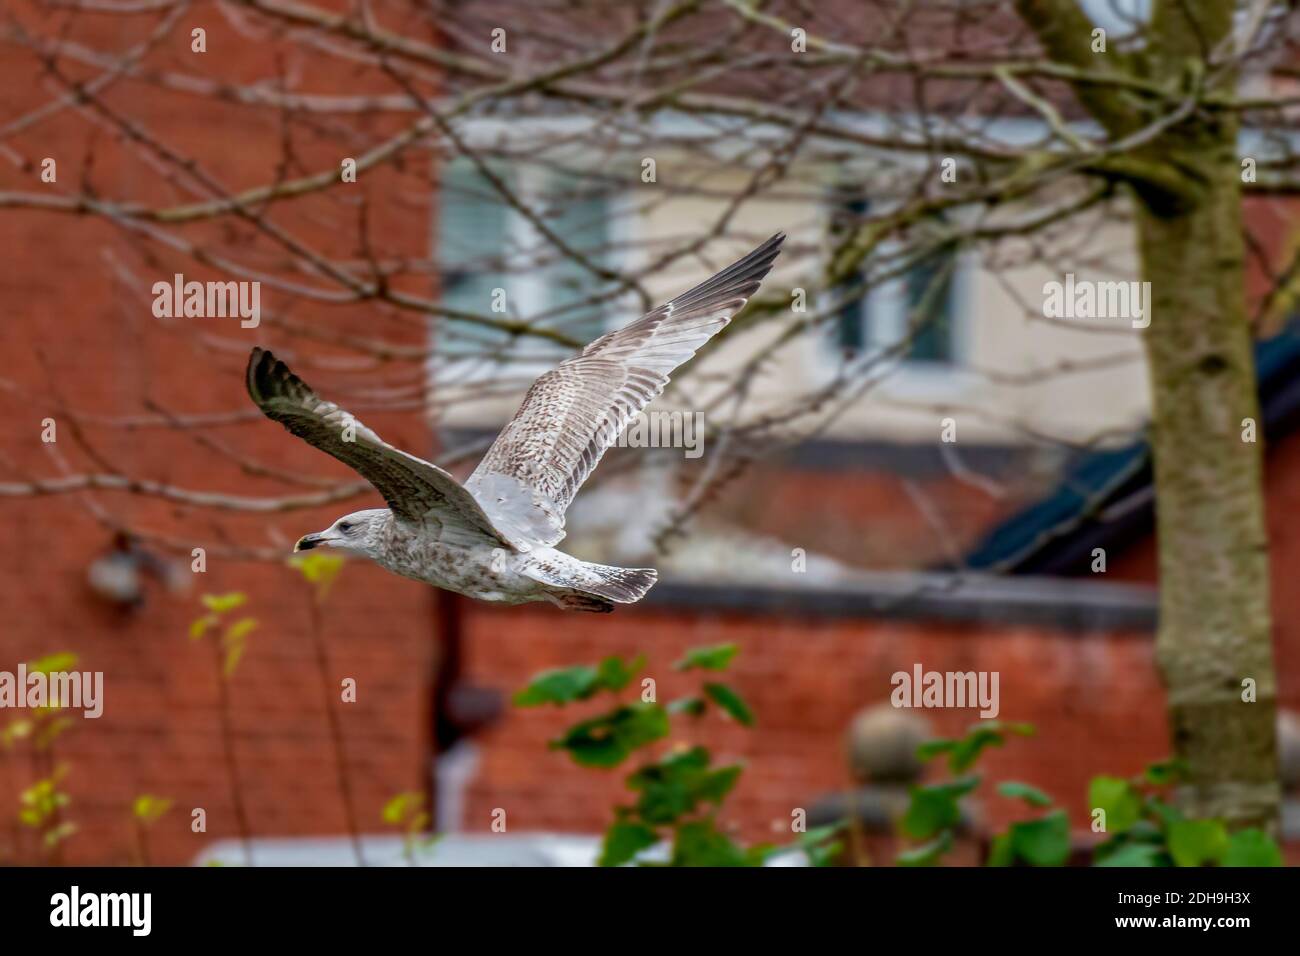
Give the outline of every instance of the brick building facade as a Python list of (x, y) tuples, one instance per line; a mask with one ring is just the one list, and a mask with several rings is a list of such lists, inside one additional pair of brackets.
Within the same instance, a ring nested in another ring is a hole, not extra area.
[[(76, 722), (41, 756), (25, 740), (0, 753), (0, 863), (51, 860), (73, 863), (184, 863), (217, 838), (340, 835), (349, 827), (326, 706), (338, 708), (353, 817), (362, 831), (381, 829), (380, 808), (397, 792), (427, 789), (440, 734), (435, 715), (446, 682), (447, 626), (459, 627), (462, 680), (508, 694), (541, 669), (643, 652), (665, 695), (682, 680), (670, 667), (686, 647), (732, 641), (741, 646), (733, 682), (759, 716), (754, 732), (708, 718), (692, 733), (722, 756), (742, 756), (749, 767), (724, 816), (750, 839), (767, 839), (792, 810), (850, 785), (843, 735), (855, 712), (889, 697), (889, 675), (921, 661), (927, 669), (1000, 671), (1002, 718), (1035, 722), (1039, 734), (988, 755), (989, 774), (1037, 784), (1058, 798), (1082, 827), (1086, 781), (1095, 773), (1129, 774), (1169, 752), (1162, 698), (1152, 656), (1150, 595), (1123, 589), (1033, 597), (1020, 587), (883, 608), (879, 594), (664, 585), (647, 604), (608, 617), (568, 615), (543, 607), (500, 609), (447, 601), (428, 589), (358, 563), (347, 566), (315, 623), (308, 588), (282, 561), (245, 561), (244, 549), (283, 554), (299, 534), (328, 525), (344, 504), (252, 514), (178, 500), (166, 488), (265, 496), (286, 494), (286, 484), (249, 464), (347, 481), (348, 472), (260, 418), (242, 393), (242, 367), (250, 345), (289, 346), (296, 365), (325, 392), (364, 407), (378, 375), (390, 394), (409, 395), (411, 409), (365, 416), (391, 443), (418, 451), (431, 445), (419, 408), (423, 379), (419, 360), (346, 361), (329, 336), (381, 330), (387, 342), (423, 342), (418, 322), (365, 306), (332, 306), (310, 316), (318, 341), (305, 345), (290, 334), (301, 317), (272, 298), (260, 329), (151, 320), (146, 289), (177, 271), (208, 278), (165, 247), (131, 244), (102, 218), (4, 208), (0, 395), (5, 483), (119, 471), (148, 477), (162, 489), (59, 490), (0, 498), (0, 669), (66, 650), (106, 677), (105, 715)], [(488, 831), (493, 809), (506, 808), (512, 830), (597, 831), (624, 793), (619, 774), (579, 770), (546, 746), (571, 713), (507, 710), (475, 737), (482, 761), (467, 789), (463, 827)], [(845, 539), (876, 523), (891, 523), (883, 553), (928, 534), (921, 516), (903, 517), (897, 476), (844, 469), (769, 476), (756, 510), (781, 535), (815, 511)], [(235, 188), (256, 184), (281, 145), (277, 117), (177, 93), (157, 96), (141, 113)], [(40, 159), (58, 157), (60, 183), (115, 182), (142, 204), (178, 203), (169, 180), (129, 148), (90, 150), (83, 124), (64, 110), (9, 144), (28, 164), (0, 163), (0, 192), (37, 190)], [(1299, 557), (1300, 442), (1280, 442), (1268, 465), (1277, 651), (1283, 703), (1300, 707), (1300, 604), (1288, 576)], [(184, 595), (150, 579), (141, 606), (107, 607), (85, 583), (90, 563), (110, 549), (118, 523), (152, 530), (143, 547), (187, 567), (190, 542), (208, 542), (207, 570)], [(404, 170), (381, 169), (362, 183), (378, 257), (420, 263), (430, 258), (429, 156), (417, 153)], [(244, 592), (258, 625), (234, 676), (223, 682), (212, 641), (186, 638), (202, 593)], [(56, 766), (65, 766), (66, 818), (78, 827), (54, 856), (17, 819), (20, 792)], [(50, 100), (48, 78), (30, 51), (0, 57), (0, 104), (5, 118), (21, 116)], [(300, 200), (284, 213), (285, 225), (327, 234), (357, 211), (323, 195)], [(1149, 539), (1113, 555), (1109, 580), (1153, 581)], [(187, 233), (193, 242), (266, 244), (249, 225), (198, 223)], [(130, 807), (141, 793), (174, 801), (143, 842)], [(336, 163), (338, 147), (302, 131), (295, 152), (305, 169)], [(967, 533), (998, 515), (976, 494), (958, 503)], [(253, 81), (275, 67), (243, 53), (231, 54), (235, 74)], [(930, 713), (939, 733), (956, 733), (976, 718), (973, 712)], [(210, 45), (243, 52), (237, 32), (211, 17)], [(167, 416), (204, 420), (202, 438), (236, 450), (218, 455)], [(427, 275), (412, 267), (394, 280), (428, 292)], [(336, 688), (348, 676), (358, 684), (357, 702), (342, 704)], [(989, 803), (988, 821), (1004, 822), (1015, 806)], [(60, 428), (54, 446), (40, 440), (47, 417)], [(192, 832), (191, 813), (206, 811), (207, 832)], [(90, 17), (88, 29), (119, 29)], [(134, 95), (127, 84), (104, 97)]]

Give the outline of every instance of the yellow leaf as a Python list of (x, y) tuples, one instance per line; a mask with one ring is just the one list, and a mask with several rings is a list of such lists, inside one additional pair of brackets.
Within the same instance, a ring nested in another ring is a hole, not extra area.
[(221, 595), (203, 595), (200, 600), (208, 610), (218, 614), (240, 607), (247, 601), (247, 596), (240, 592), (232, 592)]
[(229, 642), (237, 641), (241, 641), (252, 631), (258, 626), (258, 621), (250, 617), (246, 617), (241, 619), (230, 626), (227, 630), (225, 636), (225, 640)]
[(189, 636), (191, 640), (197, 640), (206, 632), (209, 627), (218, 623), (219, 619), (214, 615), (209, 614), (192, 622), (189, 628)]
[(69, 652), (58, 652), (27, 663), (26, 668), (29, 674), (38, 673), (47, 675), (53, 672), (65, 672), (75, 668), (79, 659), (76, 653)]

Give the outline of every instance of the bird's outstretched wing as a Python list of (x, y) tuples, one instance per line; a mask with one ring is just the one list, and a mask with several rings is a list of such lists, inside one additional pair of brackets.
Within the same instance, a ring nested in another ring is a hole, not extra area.
[(608, 448), (643, 408), (662, 392), (673, 370), (688, 360), (744, 306), (770, 270), (786, 236), (778, 233), (753, 251), (703, 283), (635, 321), (592, 342), (584, 351), (536, 380), (512, 421), (505, 427), (465, 485), (502, 531), (548, 547), (564, 537), (564, 511)]
[[(270, 351), (255, 347), (251, 353), (246, 376), (248, 394), (266, 416), (284, 426), (288, 431), (353, 468), (380, 492), (395, 515), (411, 523), (435, 522), (509, 545), (519, 547), (495, 527), (473, 496), (449, 474), (435, 465), (392, 447), (345, 410), (321, 398)], [(529, 550), (529, 543), (521, 540), (519, 550)]]

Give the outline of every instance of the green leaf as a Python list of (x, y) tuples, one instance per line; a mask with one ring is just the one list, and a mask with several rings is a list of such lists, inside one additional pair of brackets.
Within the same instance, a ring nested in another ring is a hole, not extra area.
[(917, 785), (910, 788), (910, 804), (901, 824), (904, 832), (913, 839), (927, 839), (942, 830), (956, 825), (961, 817), (958, 799), (978, 787), (980, 777), (973, 776), (956, 781), (926, 786)]
[(241, 641), (259, 625), (257, 619), (250, 617), (246, 617), (239, 620), (230, 626), (225, 633), (225, 639), (230, 642)]
[(703, 688), (707, 696), (731, 717), (744, 726), (753, 726), (755, 722), (755, 717), (752, 711), (741, 697), (733, 689), (723, 684), (710, 682), (704, 684)]
[(1136, 842), (1144, 842), (1156, 844), (1163, 846), (1165, 841), (1164, 833), (1161, 827), (1149, 819), (1142, 819), (1118, 838)]
[(1065, 810), (1059, 810), (1039, 819), (1019, 822), (1012, 824), (1009, 831), (1012, 847), (1017, 857), (1034, 866), (1050, 867), (1063, 865), (1068, 858), (1070, 850), (1069, 822)]
[(545, 671), (535, 676), (527, 686), (515, 694), (513, 701), (516, 706), (528, 707), (551, 703), (559, 705), (587, 699), (601, 690), (617, 691), (623, 689), (644, 665), (644, 657), (639, 657), (626, 664), (616, 657), (608, 657), (595, 667), (585, 665)]
[(817, 827), (800, 835), (798, 843), (805, 852), (812, 867), (830, 866), (843, 850), (843, 842), (837, 839), (838, 835), (848, 828), (848, 820), (842, 820), (838, 822)]
[(1179, 758), (1171, 758), (1166, 760), (1152, 763), (1144, 770), (1144, 777), (1151, 784), (1161, 786), (1179, 782), (1186, 777), (1188, 767), (1187, 762)]
[(66, 775), (67, 769), (66, 765), (60, 765), (55, 768), (50, 776), (38, 780), (19, 794), (20, 807), (19, 818), (25, 825), (35, 828), (43, 827), (52, 819), (56, 812), (70, 803), (70, 797), (57, 789), (59, 781)]
[(937, 838), (923, 845), (909, 849), (900, 853), (896, 858), (896, 865), (910, 867), (921, 867), (937, 865), (943, 855), (951, 850), (953, 845), (952, 831), (944, 829)]
[(1228, 834), (1222, 821), (1211, 819), (1178, 820), (1169, 825), (1167, 835), (1169, 851), (1176, 865), (1182, 867), (1195, 867), (1218, 860), (1225, 855), (1229, 845)]
[(1001, 725), (995, 724), (991, 726), (977, 726), (970, 731), (965, 738), (958, 741), (949, 755), (949, 766), (953, 773), (962, 773), (971, 767), (986, 748), (993, 746), (1001, 747), (1004, 743), (1006, 735)]
[(25, 719), (17, 719), (10, 722), (0, 733), (0, 742), (7, 748), (12, 747), (15, 741), (29, 737), (34, 729), (33, 723)]
[(849, 822), (846, 818), (836, 822), (819, 826), (800, 834), (798, 840), (800, 845), (807, 846), (822, 842), (841, 833), (848, 828)]
[(1099, 858), (1094, 865), (1098, 867), (1158, 867), (1164, 865), (1165, 859), (1160, 846), (1147, 843), (1128, 843)]
[(246, 603), (248, 596), (239, 592), (232, 592), (221, 595), (202, 595), (200, 599), (202, 603), (207, 609), (215, 614), (221, 614), (239, 607)]
[(221, 641), (224, 651), (223, 676), (228, 679), (233, 675), (247, 648), (247, 635), (258, 626), (257, 619), (246, 617), (232, 624), (225, 632)]
[(743, 767), (739, 765), (731, 765), (714, 770), (706, 775), (697, 788), (698, 796), (703, 800), (720, 805), (734, 787), (743, 771)]
[(595, 668), (588, 666), (577, 666), (568, 668), (548, 670), (534, 677), (528, 685), (514, 695), (513, 701), (516, 706), (525, 707), (537, 706), (548, 703), (560, 705), (588, 698), (594, 693), (598, 676)]
[(695, 696), (676, 699), (667, 704), (667, 710), (671, 715), (683, 714), (698, 718), (707, 710), (705, 699)]
[(680, 825), (676, 831), (671, 862), (673, 866), (706, 867), (740, 867), (757, 865), (754, 857), (746, 853), (728, 837), (717, 830), (711, 818)]
[[(780, 854), (788, 851), (786, 847), (768, 843), (752, 844), (745, 852), (746, 861), (745, 866), (752, 867), (763, 867), (769, 859)], [(810, 865), (819, 866), (824, 865), (812, 860)]]
[(1033, 725), (1026, 723), (1005, 723), (998, 721), (986, 721), (971, 727), (965, 737), (956, 739), (938, 739), (924, 742), (918, 747), (917, 754), (922, 761), (927, 761), (940, 754), (948, 753), (950, 770), (954, 773), (962, 773), (973, 765), (985, 748), (992, 746), (1002, 746), (1008, 733), (1027, 737), (1035, 732)]
[(641, 819), (651, 824), (668, 824), (693, 811), (699, 799), (698, 788), (707, 771), (710, 756), (705, 748), (697, 746), (671, 755), (659, 762), (642, 768), (628, 777), (627, 784), (628, 788), (641, 793), (635, 808)]
[(629, 776), (627, 786), (640, 794), (635, 810), (644, 822), (651, 824), (669, 824), (694, 811), (700, 802), (711, 802), (719, 806), (737, 782), (742, 770), (738, 764), (711, 770), (709, 753), (705, 748), (698, 746), (675, 752), (656, 763), (645, 766)]
[(47, 847), (51, 847), (73, 835), (78, 831), (78, 826), (74, 822), (68, 821), (64, 821), (44, 834), (44, 841)]
[(257, 626), (256, 620), (251, 618), (244, 618), (229, 627), (223, 635), (221, 641), (221, 646), (224, 651), (223, 676), (228, 679), (233, 675), (247, 648), (247, 634)]
[(345, 559), (338, 555), (329, 554), (320, 550), (316, 550), (309, 552), (295, 555), (288, 560), (289, 565), (297, 569), (305, 581), (317, 588), (317, 596), (322, 599), (327, 595), (330, 588), (344, 566)]
[(607, 768), (617, 766), (635, 749), (668, 735), (670, 729), (667, 713), (658, 704), (638, 703), (622, 706), (607, 714), (576, 724), (550, 745), (554, 749), (566, 749), (575, 762), (585, 766)]
[(77, 654), (70, 652), (58, 652), (26, 663), (26, 669), (29, 674), (38, 674), (48, 675), (55, 672), (64, 672), (72, 670), (76, 667), (79, 659)]
[(139, 820), (147, 824), (153, 823), (166, 813), (172, 807), (172, 800), (149, 794), (142, 794), (136, 798), (133, 804), (133, 815)]
[(678, 661), (673, 665), (676, 670), (683, 671), (698, 668), (717, 671), (726, 669), (739, 650), (738, 646), (734, 644), (723, 644), (689, 649), (683, 659)]
[(1227, 849), (1221, 860), (1221, 865), (1228, 867), (1280, 867), (1284, 865), (1283, 858), (1279, 848), (1272, 838), (1262, 830), (1248, 827), (1231, 835)]
[(1015, 781), (1004, 781), (997, 786), (998, 793), (1010, 798), (1020, 798), (1032, 806), (1039, 807), (1047, 807), (1052, 805), (1052, 799), (1042, 791), (1028, 784)]
[(1184, 814), (1177, 808), (1153, 795), (1148, 795), (1144, 801), (1144, 806), (1148, 816), (1153, 816), (1159, 821), (1159, 825), (1167, 831), (1170, 826), (1185, 819)]
[(381, 817), (384, 822), (394, 826), (401, 825), (412, 812), (418, 812), (423, 805), (424, 795), (416, 791), (400, 792), (387, 801), (381, 811)]
[(597, 864), (602, 867), (619, 866), (632, 861), (637, 854), (658, 842), (658, 836), (654, 830), (642, 824), (633, 822), (616, 822), (609, 827), (604, 838), (601, 855)]
[(996, 834), (991, 842), (989, 856), (986, 862), (987, 867), (1009, 867), (1015, 862), (1015, 852), (1013, 847), (1011, 833)]
[(198, 640), (211, 627), (219, 624), (219, 618), (214, 614), (210, 614), (203, 617), (198, 618), (191, 623), (188, 634), (191, 640)]
[(601, 661), (597, 669), (597, 683), (599, 687), (614, 692), (622, 690), (645, 664), (645, 656), (639, 656), (626, 665), (616, 656), (611, 656)]
[(1129, 781), (1116, 777), (1100, 775), (1091, 779), (1088, 796), (1090, 808), (1103, 810), (1105, 814), (1105, 833), (1121, 834), (1133, 827), (1141, 817), (1142, 797)]
[(952, 751), (956, 745), (956, 741), (949, 739), (936, 739), (922, 742), (917, 748), (916, 757), (923, 762), (927, 762), (935, 757)]

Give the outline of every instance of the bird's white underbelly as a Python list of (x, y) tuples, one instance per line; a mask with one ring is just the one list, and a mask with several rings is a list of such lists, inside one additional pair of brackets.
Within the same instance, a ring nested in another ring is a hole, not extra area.
[(466, 547), (425, 539), (416, 539), (393, 543), (380, 563), (393, 572), (418, 581), (478, 599), (512, 603), (521, 603), (542, 598), (544, 587), (537, 582), (518, 573), (517, 568), (524, 556), (506, 548), (481, 545)]

